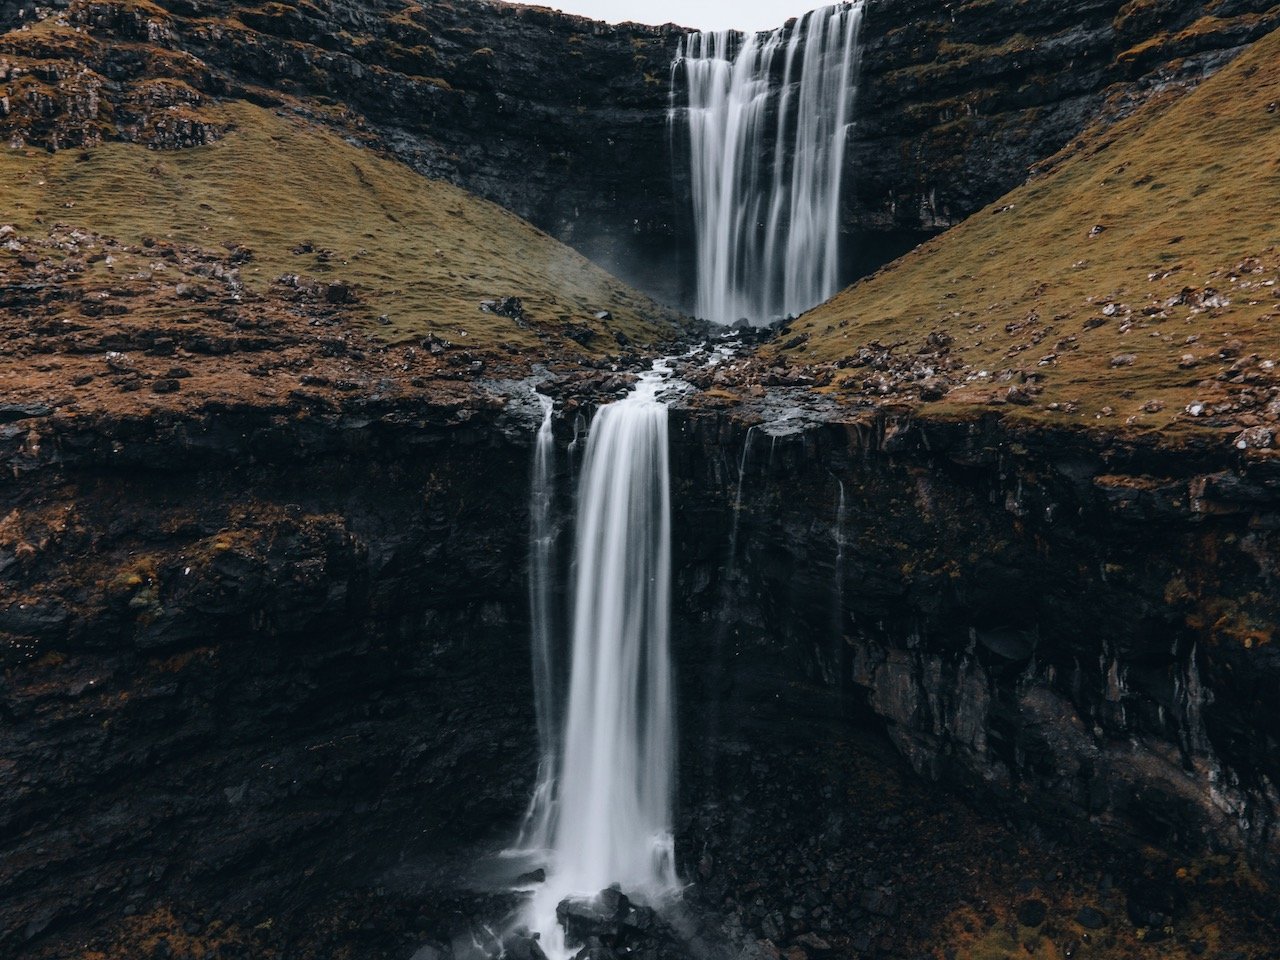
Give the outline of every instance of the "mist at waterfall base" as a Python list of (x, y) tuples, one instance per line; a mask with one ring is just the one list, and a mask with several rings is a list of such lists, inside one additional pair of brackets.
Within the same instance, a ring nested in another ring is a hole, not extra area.
[(532, 893), (521, 918), (550, 958), (571, 956), (556, 910), (565, 898), (588, 898), (617, 883), (631, 897), (655, 902), (676, 889), (673, 834), (675, 739), (673, 677), (669, 650), (671, 550), (667, 409), (657, 398), (671, 371), (659, 362), (626, 399), (603, 407), (592, 422), (578, 490), (571, 637), (564, 704), (561, 699), (552, 607), (554, 551), (551, 409), (547, 401), (536, 447), (531, 502), (531, 600), (534, 677), (542, 757), (537, 786), (518, 845), (544, 865), (546, 878)]
[(725, 325), (745, 320), (758, 325), (802, 313), (837, 293), (841, 283), (841, 201), (845, 184), (845, 154), (856, 99), (863, 3), (828, 6), (810, 12), (791, 25), (768, 33), (703, 32), (683, 38), (672, 71), (672, 124), (678, 140), (683, 127), (688, 150), (697, 263), (697, 313), (701, 318)]

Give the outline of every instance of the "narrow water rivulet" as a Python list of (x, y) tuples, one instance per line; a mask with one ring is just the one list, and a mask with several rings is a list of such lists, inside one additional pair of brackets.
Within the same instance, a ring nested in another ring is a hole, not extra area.
[[(667, 409), (658, 398), (671, 371), (659, 362), (624, 400), (601, 408), (591, 425), (579, 488), (572, 594), (572, 624), (567, 696), (560, 714), (550, 662), (552, 644), (541, 591), (549, 581), (550, 558), (535, 547), (533, 586), (535, 676), (541, 718), (562, 717), (557, 739), (544, 742), (540, 780), (523, 842), (544, 858), (546, 879), (531, 896), (524, 919), (551, 958), (570, 954), (555, 910), (565, 898), (587, 898), (616, 883), (630, 896), (655, 902), (676, 887), (672, 827), (676, 751), (673, 676), (669, 649), (671, 552)], [(547, 480), (541, 431), (535, 471), (534, 509), (548, 500), (536, 492)]]
[(550, 398), (538, 395), (544, 414), (535, 442), (530, 499), (529, 562), (530, 624), (536, 713), (540, 752), (540, 763), (536, 788), (528, 809), (517, 846), (521, 849), (543, 849), (549, 844), (559, 753), (559, 726), (557, 662), (554, 628), (555, 524), (554, 509), (555, 491), (554, 438), (553, 427), (554, 403)]

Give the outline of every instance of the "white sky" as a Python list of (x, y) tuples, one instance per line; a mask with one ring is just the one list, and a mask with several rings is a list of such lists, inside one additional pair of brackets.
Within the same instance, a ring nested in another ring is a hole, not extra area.
[(765, 30), (782, 26), (787, 20), (832, 0), (525, 0), (610, 22), (633, 21), (654, 25), (669, 22), (692, 28), (708, 30), (722, 29)]

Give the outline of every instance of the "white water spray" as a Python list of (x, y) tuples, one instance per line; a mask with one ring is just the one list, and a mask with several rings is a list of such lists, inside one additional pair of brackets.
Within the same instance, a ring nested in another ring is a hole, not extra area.
[(697, 248), (698, 314), (706, 319), (727, 325), (744, 318), (756, 323), (802, 313), (837, 293), (840, 277), (840, 214), (846, 146), (856, 94), (864, 4), (860, 1), (821, 8), (804, 15), (790, 28), (745, 36), (729, 31), (688, 35), (682, 42), (673, 69), (673, 123), (679, 119), (675, 86), (683, 69), (688, 91), (687, 115)]
[(626, 399), (600, 409), (590, 429), (580, 485), (576, 545), (571, 667), (561, 740), (548, 753), (556, 781), (546, 827), (546, 880), (531, 897), (525, 919), (551, 958), (569, 956), (554, 911), (564, 897), (589, 897), (618, 882), (629, 896), (655, 900), (676, 887), (672, 834), (675, 752), (673, 673), (669, 653), (671, 554), (667, 408), (656, 398), (671, 371), (658, 363)]

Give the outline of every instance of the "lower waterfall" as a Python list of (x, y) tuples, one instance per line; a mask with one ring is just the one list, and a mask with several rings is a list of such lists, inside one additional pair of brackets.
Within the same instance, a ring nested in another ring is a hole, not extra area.
[[(671, 549), (667, 408), (657, 398), (671, 371), (661, 363), (642, 377), (628, 398), (602, 408), (591, 425), (579, 488), (575, 551), (568, 691), (558, 742), (544, 748), (543, 771), (554, 770), (554, 788), (540, 780), (539, 791), (545, 803), (545, 837), (528, 836), (530, 844), (544, 839), (546, 880), (532, 896), (524, 919), (550, 957), (569, 955), (555, 911), (562, 899), (589, 897), (616, 883), (630, 895), (653, 900), (676, 888), (672, 828), (676, 753), (673, 676), (669, 650)], [(552, 671), (535, 671), (536, 683), (550, 682)]]
[[(846, 147), (855, 102), (863, 3), (837, 4), (809, 12), (793, 24), (769, 33), (743, 35), (729, 31), (692, 34), (682, 40), (673, 69), (672, 124), (686, 118), (697, 255), (697, 313), (705, 319), (728, 325), (745, 318), (755, 324), (802, 313), (837, 293), (840, 283), (840, 217)], [(677, 88), (681, 73), (686, 81), (687, 105), (682, 112)]]

